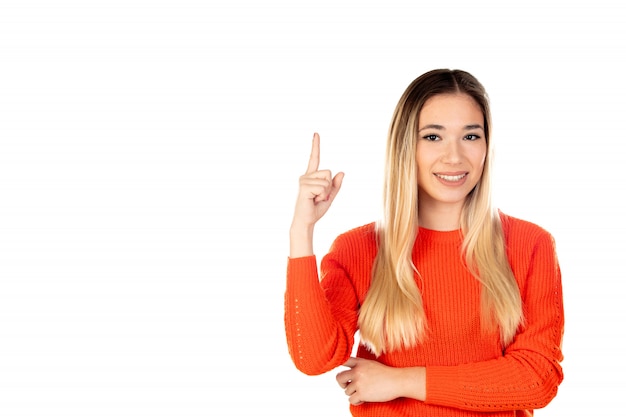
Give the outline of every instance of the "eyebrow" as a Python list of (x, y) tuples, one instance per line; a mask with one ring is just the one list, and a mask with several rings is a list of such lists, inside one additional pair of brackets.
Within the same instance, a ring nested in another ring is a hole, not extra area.
[[(425, 126), (418, 130), (418, 133), (426, 129), (445, 130), (445, 127), (441, 125), (434, 124), (430, 124)], [(484, 128), (479, 124), (473, 124), (469, 125), (465, 125), (464, 130), (482, 129), (484, 132)]]

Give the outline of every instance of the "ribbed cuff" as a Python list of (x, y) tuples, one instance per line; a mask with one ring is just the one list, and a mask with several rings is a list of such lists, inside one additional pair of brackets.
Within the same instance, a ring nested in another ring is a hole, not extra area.
[(463, 404), (458, 394), (454, 392), (454, 387), (458, 387), (458, 372), (456, 367), (440, 366), (432, 366), (426, 368), (426, 396), (425, 403), (450, 406), (455, 407), (461, 407)]

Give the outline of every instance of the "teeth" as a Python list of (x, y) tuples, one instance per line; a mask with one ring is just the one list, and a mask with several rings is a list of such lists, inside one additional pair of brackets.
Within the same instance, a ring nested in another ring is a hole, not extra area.
[(468, 174), (462, 174), (453, 176), (447, 175), (436, 174), (438, 177), (443, 179), (447, 181), (458, 181), (467, 175)]

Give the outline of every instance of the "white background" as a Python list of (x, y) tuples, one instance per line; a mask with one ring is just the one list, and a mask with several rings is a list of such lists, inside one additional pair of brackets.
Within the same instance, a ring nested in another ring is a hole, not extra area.
[(622, 416), (624, 379), (624, 232), (623, 180), (625, 16), (618, 1), (422, 2), (125, 0), (124, 1), (0, 1), (0, 416), (348, 416), (347, 401), (331, 374), (311, 378), (297, 372), (288, 357), (283, 327), (283, 297), (289, 226), (299, 177), (305, 169), (313, 131), (322, 134), (322, 168), (346, 171), (344, 186), (334, 206), (318, 226), (315, 245), (320, 256), (339, 233), (379, 217), (384, 143), (393, 108), (407, 85), (418, 75), (433, 68), (460, 68), (472, 72), (486, 87), (492, 100), (496, 149), (496, 199), (502, 211), (540, 224), (555, 235), (562, 268), (566, 310), (565, 379), (555, 400), (537, 416)]

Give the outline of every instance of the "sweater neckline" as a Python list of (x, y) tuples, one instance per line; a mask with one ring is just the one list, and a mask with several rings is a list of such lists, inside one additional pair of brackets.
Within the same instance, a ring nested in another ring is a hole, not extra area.
[(418, 238), (422, 240), (434, 242), (447, 243), (460, 242), (463, 238), (462, 230), (460, 229), (448, 231), (442, 231), (430, 229), (425, 228), (420, 226), (418, 232)]

